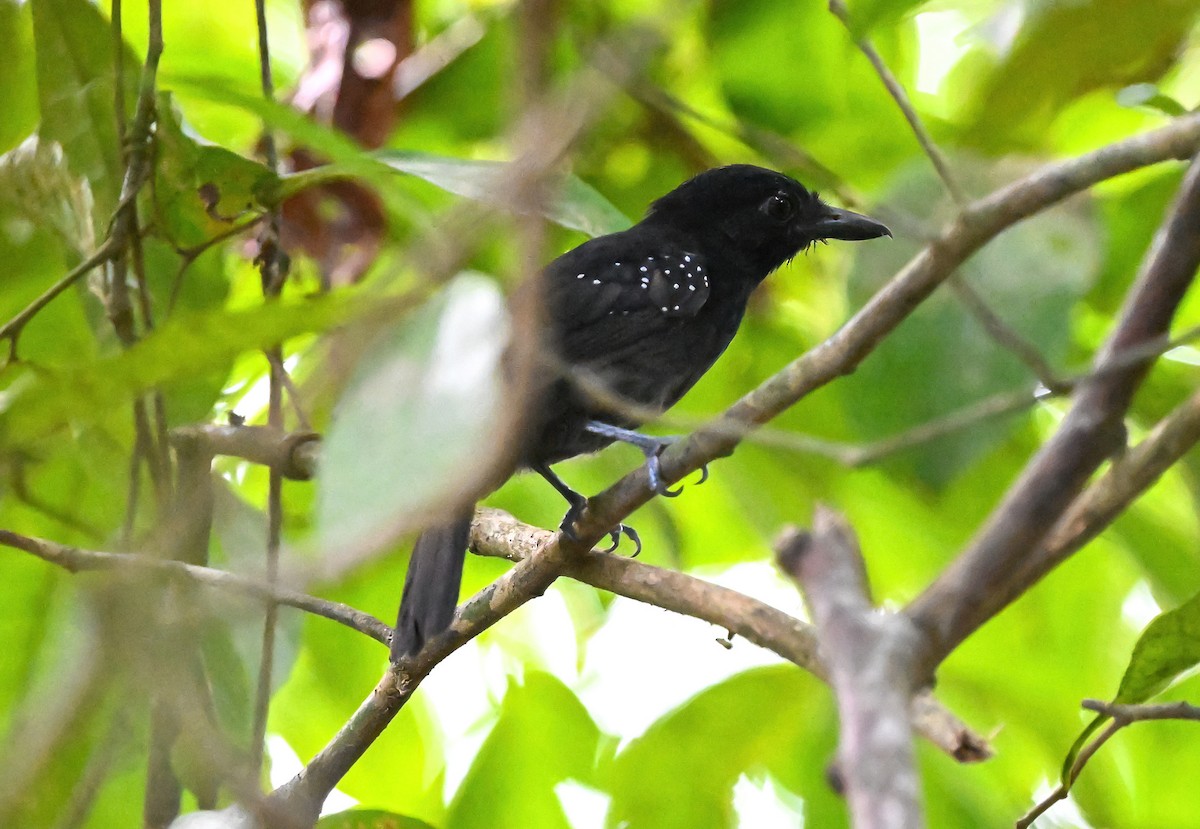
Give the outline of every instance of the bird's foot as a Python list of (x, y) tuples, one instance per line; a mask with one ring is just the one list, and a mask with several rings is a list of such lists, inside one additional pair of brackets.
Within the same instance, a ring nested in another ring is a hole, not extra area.
[[(672, 490), (663, 480), (660, 457), (667, 448), (680, 440), (681, 436), (651, 436), (598, 421), (588, 421), (586, 428), (593, 433), (631, 444), (640, 449), (645, 454), (648, 482), (650, 489), (657, 494), (667, 497), (677, 497), (682, 491), (682, 485)], [(707, 463), (700, 468), (701, 476), (697, 484), (707, 481), (708, 476)]]
[[(653, 439), (657, 444), (653, 449), (645, 450), (647, 459), (647, 472), (650, 488), (657, 494), (667, 497), (676, 497), (683, 492), (683, 484), (674, 489), (669, 488), (662, 479), (660, 457), (667, 448), (682, 439), (681, 436), (667, 436)], [(696, 481), (696, 485), (704, 483), (709, 477), (708, 467), (705, 463), (700, 469), (700, 478)]]
[[(610, 546), (601, 552), (609, 553), (615, 551), (619, 546), (622, 536), (628, 537), (635, 545), (635, 549), (630, 557), (637, 557), (642, 550), (642, 542), (635, 528), (620, 522), (616, 527), (608, 532), (608, 536), (611, 542)], [(562, 534), (569, 539), (576, 542), (580, 540), (574, 529), (575, 522), (581, 517), (583, 509), (586, 505), (586, 499), (573, 503), (560, 525), (559, 529)]]
[(682, 493), (683, 485), (672, 490), (662, 479), (660, 456), (664, 450), (679, 439), (675, 437), (666, 438), (656, 439), (656, 445), (652, 448), (645, 448), (648, 483), (651, 490), (657, 494), (666, 497), (676, 497)]

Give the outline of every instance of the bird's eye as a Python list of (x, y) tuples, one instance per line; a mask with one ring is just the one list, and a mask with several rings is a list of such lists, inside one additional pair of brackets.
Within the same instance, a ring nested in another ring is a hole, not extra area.
[(772, 219), (778, 221), (784, 221), (791, 217), (794, 211), (794, 204), (790, 197), (784, 194), (777, 194), (770, 197), (765, 203), (762, 208), (766, 215)]

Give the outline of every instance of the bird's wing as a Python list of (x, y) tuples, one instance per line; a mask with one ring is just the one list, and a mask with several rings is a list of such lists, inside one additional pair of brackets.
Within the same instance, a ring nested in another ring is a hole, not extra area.
[(636, 256), (624, 255), (619, 249), (576, 249), (586, 255), (566, 256), (554, 262), (545, 275), (550, 317), (555, 323), (564, 329), (591, 324), (613, 316), (688, 317), (697, 314), (709, 297), (709, 276), (702, 256), (667, 244), (644, 250)]

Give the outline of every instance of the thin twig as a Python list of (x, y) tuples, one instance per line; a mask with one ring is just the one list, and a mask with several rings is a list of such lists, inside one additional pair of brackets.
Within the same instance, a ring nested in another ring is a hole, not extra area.
[(24, 551), (73, 573), (110, 570), (155, 573), (259, 600), (268, 600), (334, 621), (386, 645), (390, 642), (391, 628), (371, 615), (341, 603), (322, 599), (291, 589), (214, 568), (146, 555), (89, 550), (23, 535), (0, 528), (0, 544)]
[(903, 114), (918, 142), (930, 160), (947, 191), (955, 203), (961, 205), (966, 202), (966, 197), (953, 175), (946, 159), (924, 127), (902, 86), (892, 73), (868, 39), (855, 37), (848, 10), (842, 0), (829, 0), (829, 9), (844, 25), (857, 45), (873, 66), (877, 74)]
[(1108, 716), (1125, 725), (1135, 722), (1146, 721), (1170, 720), (1200, 721), (1200, 707), (1184, 701), (1154, 704), (1125, 704), (1093, 699), (1085, 699), (1082, 703), (1083, 708)]
[(121, 242), (110, 234), (94, 252), (7, 322), (0, 329), (0, 340), (8, 339), (10, 343), (9, 363), (17, 361), (17, 342), (24, 326), (52, 300), (96, 267), (109, 261), (118, 253), (121, 247)]
[(966, 279), (956, 273), (948, 281), (949, 286), (971, 315), (975, 317), (988, 335), (998, 344), (1007, 350), (1023, 363), (1045, 387), (1054, 393), (1065, 393), (1068, 389), (1046, 359), (1034, 345), (1021, 335), (1000, 317)]
[(196, 245), (186, 248), (175, 248), (181, 259), (173, 281), (166, 308), (169, 316), (176, 306), (186, 272), (202, 254), (217, 245), (231, 238), (251, 229), (269, 217), (268, 213), (262, 213), (240, 224), (235, 225)]
[[(267, 600), (265, 607), (250, 748), (251, 764), (255, 777), (261, 772), (271, 691), (278, 606), (273, 600)], [(281, 208), (276, 206), (270, 210), (267, 224), (260, 236), (259, 260), (264, 300), (270, 303), (280, 296), (287, 273), (286, 257), (281, 249)], [(273, 587), (278, 581), (283, 511), (282, 498), (283, 476), (279, 469), (271, 467), (269, 471), (267, 510), (266, 578)], [(268, 427), (283, 430), (282, 396), (284, 371), (281, 346), (276, 345), (266, 349), (269, 371)], [(255, 0), (262, 96), (270, 103), (275, 99), (271, 66), (265, 0)], [(273, 174), (278, 175), (279, 163), (273, 131), (265, 125), (262, 143), (267, 165)]]
[(311, 423), (304, 409), (299, 391), (287, 370), (282, 358), (282, 354), (277, 350), (271, 350), (266, 353), (272, 374), (281, 383), (300, 430), (311, 431)]
[(1125, 445), (1124, 415), (1149, 367), (1147, 362), (1111, 371), (1111, 362), (1123, 360), (1125, 350), (1159, 342), (1166, 335), (1175, 312), (1200, 266), (1200, 166), (1193, 161), (1172, 207), (1143, 263), (1137, 281), (1126, 299), (1118, 322), (1095, 361), (1098, 372), (1078, 387), (1073, 404), (1054, 436), (1040, 449), (961, 555), (905, 611), (929, 638), (923, 670), (930, 673), (953, 648), (995, 612), (997, 597), (1010, 595), (1014, 573), (1023, 572), (1032, 551), (1037, 549), (1097, 468)]
[(1066, 798), (1070, 789), (1090, 760), (1104, 744), (1120, 730), (1134, 722), (1164, 720), (1200, 721), (1200, 707), (1184, 702), (1157, 704), (1119, 704), (1096, 700), (1084, 700), (1082, 704), (1084, 708), (1112, 718), (1113, 722), (1079, 752), (1068, 773), (1067, 779), (1015, 823), (1016, 829), (1027, 829), (1043, 814), (1056, 803)]

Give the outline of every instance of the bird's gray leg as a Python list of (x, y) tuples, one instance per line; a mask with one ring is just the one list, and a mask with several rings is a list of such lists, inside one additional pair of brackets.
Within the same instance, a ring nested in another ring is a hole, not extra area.
[[(580, 516), (587, 502), (585, 497), (572, 489), (545, 463), (533, 463), (530, 468), (539, 474), (567, 500), (570, 507), (560, 526), (560, 531), (573, 540), (579, 540), (574, 530), (574, 524)], [(640, 538), (636, 530), (622, 523), (608, 533), (612, 545), (604, 552), (611, 552), (618, 547), (622, 535), (628, 536), (635, 545), (635, 551), (631, 556), (635, 557), (643, 550)]]
[[(646, 457), (647, 474), (650, 487), (655, 493), (668, 497), (677, 497), (682, 491), (682, 486), (673, 490), (666, 486), (662, 479), (661, 472), (660, 455), (667, 447), (681, 439), (679, 436), (656, 437), (591, 419), (585, 425), (586, 430), (595, 434), (633, 445), (640, 449)], [(707, 464), (701, 468), (701, 479), (696, 483), (703, 483), (708, 477)]]

